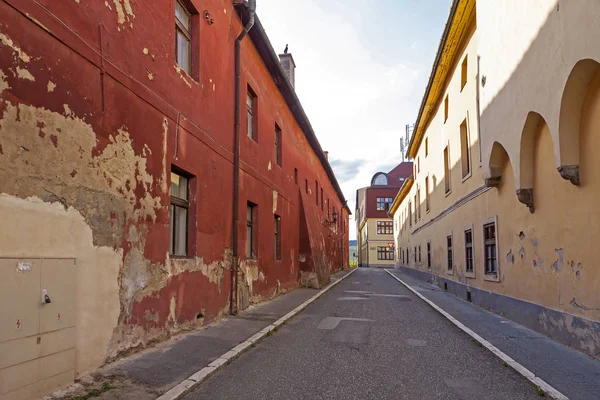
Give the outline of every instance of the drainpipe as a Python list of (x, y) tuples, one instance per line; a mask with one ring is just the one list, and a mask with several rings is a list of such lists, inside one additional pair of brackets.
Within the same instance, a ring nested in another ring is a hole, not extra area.
[(234, 120), (234, 182), (233, 205), (232, 247), (231, 287), (230, 296), (230, 314), (235, 315), (238, 313), (237, 294), (238, 281), (239, 261), (238, 227), (239, 223), (239, 188), (240, 166), (240, 114), (241, 92), (241, 42), (245, 37), (253, 26), (255, 21), (256, 0), (248, 0), (247, 5), (249, 12), (249, 19), (243, 30), (237, 38), (235, 42), (235, 96), (234, 101), (235, 107)]

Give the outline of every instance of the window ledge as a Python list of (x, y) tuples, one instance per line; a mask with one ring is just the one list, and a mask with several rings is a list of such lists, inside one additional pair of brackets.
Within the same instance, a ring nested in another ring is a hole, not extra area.
[(496, 274), (486, 274), (484, 275), (484, 279), (485, 281), (496, 282), (500, 282), (499, 276), (496, 272)]
[(429, 214), (431, 210), (432, 209), (428, 209), (424, 212), (427, 214)]
[(469, 279), (476, 279), (476, 277), (475, 272), (465, 272), (465, 277)]
[(445, 197), (448, 197), (452, 192), (451, 188), (450, 190), (446, 191), (445, 193)]
[(447, 275), (454, 275), (454, 269), (447, 269), (446, 272)]
[(469, 179), (472, 175), (472, 171), (471, 170), (468, 174), (463, 177), (462, 176), (462, 181), (463, 183)]
[(195, 258), (195, 256), (189, 255), (183, 256), (173, 255), (169, 255), (169, 259), (176, 260), (194, 260)]

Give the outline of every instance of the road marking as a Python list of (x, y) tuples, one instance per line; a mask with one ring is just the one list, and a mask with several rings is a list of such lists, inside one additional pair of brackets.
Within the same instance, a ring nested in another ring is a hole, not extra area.
[(300, 312), (305, 308), (348, 277), (358, 269), (354, 269), (339, 279), (318, 292), (312, 297), (270, 325), (266, 327), (215, 360), (207, 367), (203, 368), (163, 394), (156, 400), (173, 400), (180, 399), (218, 370), (247, 350), (254, 344), (259, 341)]
[(415, 347), (421, 347), (426, 345), (426, 341), (425, 340), (413, 339), (407, 339), (406, 342), (409, 345)]
[(348, 296), (344, 297), (340, 297), (336, 299), (339, 301), (354, 301), (371, 300), (367, 297), (357, 297)]
[(374, 320), (368, 319), (353, 318), (331, 317), (325, 317), (320, 323), (317, 328), (321, 330), (333, 330), (338, 326), (341, 321), (348, 321), (369, 322), (374, 322)]
[(558, 400), (570, 400), (563, 394), (529, 370), (506, 354), (469, 328), (441, 308), (436, 304), (427, 298), (396, 276), (386, 269), (385, 271), (391, 276), (449, 320), (455, 325), (480, 343), (490, 351), (522, 375), (540, 388), (551, 397)]

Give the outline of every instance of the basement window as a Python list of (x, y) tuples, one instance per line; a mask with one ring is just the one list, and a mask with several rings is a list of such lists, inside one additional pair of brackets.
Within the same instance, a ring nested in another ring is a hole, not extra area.
[(187, 253), (189, 201), (189, 178), (171, 171), (171, 185), (170, 208), (170, 240), (169, 255), (179, 257), (186, 257)]
[(431, 268), (431, 242), (427, 242), (427, 265), (430, 270)]

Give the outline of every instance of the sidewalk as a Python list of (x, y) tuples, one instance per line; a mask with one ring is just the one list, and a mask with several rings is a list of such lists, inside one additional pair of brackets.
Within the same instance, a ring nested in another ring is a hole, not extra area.
[[(96, 390), (101, 390), (101, 395), (94, 398), (103, 400), (135, 398), (139, 400), (154, 399), (176, 386), (226, 353), (284, 316), (320, 292), (312, 289), (298, 289), (272, 300), (251, 307), (236, 316), (229, 316), (200, 330), (178, 336), (161, 343), (152, 348), (108, 365), (80, 382), (77, 393), (62, 394), (60, 398), (71, 398), (74, 394), (81, 395), (82, 391), (89, 392)], [(332, 275), (330, 284), (327, 288), (332, 287), (352, 270), (345, 270)], [(106, 390), (100, 389), (104, 383)]]
[(584, 354), (558, 343), (538, 333), (456, 297), (442, 290), (438, 287), (412, 277), (395, 269), (389, 269), (390, 272), (459, 321), (545, 381), (570, 399), (600, 399), (600, 362)]

